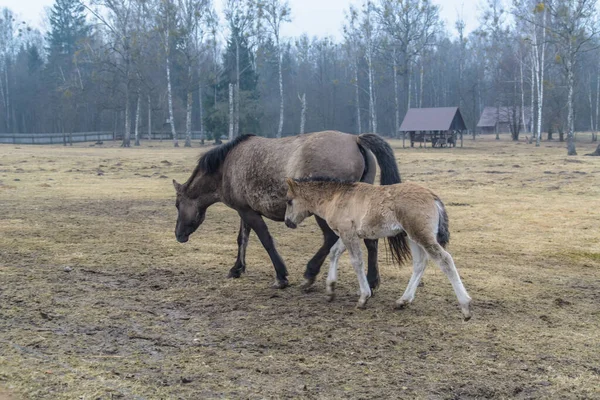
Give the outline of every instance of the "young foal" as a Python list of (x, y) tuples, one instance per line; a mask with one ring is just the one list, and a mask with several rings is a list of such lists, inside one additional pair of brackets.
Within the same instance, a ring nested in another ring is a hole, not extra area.
[(430, 190), (413, 183), (404, 183), (387, 186), (379, 186), (326, 179), (310, 179), (296, 180), (287, 178), (288, 197), (285, 221), (288, 227), (294, 228), (311, 214), (321, 217), (341, 239), (335, 246), (327, 281), (327, 292), (332, 300), (334, 295), (334, 288), (337, 277), (337, 260), (346, 247), (349, 251), (351, 262), (358, 277), (361, 293), (357, 307), (364, 308), (371, 293), (364, 271), (360, 239), (375, 239), (387, 237), (395, 261), (401, 264), (409, 253), (397, 238), (406, 232), (413, 259), (413, 273), (404, 294), (396, 303), (397, 308), (403, 307), (414, 300), (416, 290), (425, 269), (428, 257), (435, 261), (450, 280), (459, 302), (465, 321), (471, 318), (470, 305), (471, 299), (461, 281), (451, 256), (443, 247), (449, 242), (448, 219), (443, 202)]

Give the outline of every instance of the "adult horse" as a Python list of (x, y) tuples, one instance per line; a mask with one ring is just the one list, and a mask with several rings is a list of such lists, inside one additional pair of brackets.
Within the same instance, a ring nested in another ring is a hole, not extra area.
[[(268, 253), (276, 271), (275, 288), (285, 288), (288, 284), (286, 267), (275, 247), (274, 242), (262, 217), (283, 222), (285, 217), (287, 188), (286, 177), (301, 178), (324, 175), (341, 180), (373, 183), (376, 175), (375, 159), (380, 167), (380, 184), (385, 185), (399, 183), (401, 179), (392, 149), (386, 141), (374, 134), (352, 135), (334, 131), (326, 131), (277, 139), (272, 139), (249, 135), (244, 135), (209, 151), (202, 156), (187, 182), (180, 184), (173, 180), (177, 195), (176, 204), (178, 216), (175, 232), (177, 240), (182, 243), (187, 242), (190, 236), (204, 221), (207, 207), (217, 202), (222, 202), (239, 213), (241, 221), (238, 237), (238, 253), (236, 262), (229, 272), (229, 277), (238, 278), (245, 270), (245, 256), (250, 229), (254, 230)], [(324, 239), (322, 246), (308, 263), (304, 274), (306, 287), (313, 284), (326, 257), (338, 238), (323, 219), (316, 217), (317, 222), (323, 233)], [(368, 282), (373, 289), (379, 285), (377, 262), (377, 240), (365, 240), (368, 253)]]

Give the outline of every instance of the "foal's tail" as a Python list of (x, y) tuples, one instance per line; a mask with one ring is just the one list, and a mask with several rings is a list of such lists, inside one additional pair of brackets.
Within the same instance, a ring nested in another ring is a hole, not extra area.
[(438, 227), (437, 240), (440, 245), (445, 248), (449, 242), (450, 239), (449, 224), (448, 216), (444, 205), (442, 201), (436, 196), (435, 202), (439, 212), (439, 220)]
[[(358, 144), (371, 151), (376, 157), (380, 170), (380, 185), (389, 185), (401, 183), (401, 178), (393, 151), (390, 145), (382, 138), (379, 135), (371, 133), (358, 135)], [(404, 231), (395, 236), (389, 237), (387, 239), (392, 255), (393, 260), (400, 265), (409, 260), (411, 255), (410, 248), (407, 241), (407, 235)]]
[(367, 133), (358, 136), (358, 144), (371, 151), (375, 156), (381, 171), (380, 184), (383, 185), (389, 185), (402, 182), (394, 155), (393, 150), (387, 142), (377, 134)]

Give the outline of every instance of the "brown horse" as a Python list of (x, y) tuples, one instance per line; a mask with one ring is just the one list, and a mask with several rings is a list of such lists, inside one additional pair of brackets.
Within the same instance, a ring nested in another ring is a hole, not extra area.
[[(380, 184), (387, 185), (400, 182), (400, 177), (392, 149), (385, 140), (374, 134), (351, 135), (333, 131), (326, 131), (278, 139), (271, 139), (249, 135), (241, 136), (204, 154), (200, 159), (190, 178), (183, 185), (173, 181), (177, 194), (178, 219), (175, 232), (178, 242), (186, 242), (204, 220), (207, 207), (217, 202), (222, 202), (239, 213), (241, 221), (238, 237), (238, 253), (236, 262), (230, 271), (229, 277), (238, 278), (245, 270), (245, 255), (250, 229), (254, 230), (268, 253), (274, 266), (277, 278), (275, 287), (284, 289), (288, 284), (286, 266), (275, 248), (274, 242), (262, 217), (283, 222), (285, 214), (287, 185), (284, 179), (289, 176), (299, 178), (324, 175), (350, 181), (374, 182), (376, 171), (375, 158), (380, 167), (381, 174)], [(313, 284), (324, 260), (338, 238), (322, 219), (317, 218), (317, 222), (323, 232), (325, 242), (308, 263), (304, 274), (306, 287)], [(376, 288), (379, 282), (377, 263), (377, 240), (364, 240), (368, 250), (368, 280), (371, 287)]]
[[(289, 227), (294, 228), (308, 216), (313, 214), (325, 220), (330, 227), (341, 239), (333, 248), (329, 274), (327, 278), (327, 291), (331, 300), (334, 295), (334, 289), (337, 278), (337, 267), (339, 255), (347, 248), (359, 282), (361, 294), (357, 307), (363, 308), (371, 294), (364, 272), (360, 239), (370, 239), (387, 238), (395, 261), (401, 264), (412, 252), (413, 260), (413, 274), (406, 290), (401, 298), (395, 303), (400, 309), (414, 300), (415, 292), (426, 266), (428, 257), (432, 259), (448, 277), (454, 289), (465, 319), (471, 319), (470, 298), (462, 283), (451, 256), (444, 248), (449, 241), (448, 218), (443, 202), (430, 190), (413, 183), (405, 183), (382, 187), (353, 182), (346, 182), (317, 178), (298, 180), (288, 179), (288, 200), (285, 221)], [(404, 232), (408, 235), (408, 248), (404, 240)]]

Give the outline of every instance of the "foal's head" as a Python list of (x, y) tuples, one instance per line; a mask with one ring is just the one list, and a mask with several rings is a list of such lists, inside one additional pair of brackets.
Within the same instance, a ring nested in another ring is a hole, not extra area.
[(196, 198), (191, 198), (186, 192), (186, 185), (182, 185), (173, 180), (173, 184), (177, 193), (176, 202), (176, 207), (178, 211), (178, 217), (176, 225), (175, 234), (177, 239), (180, 243), (184, 243), (188, 241), (191, 234), (195, 232), (205, 219), (207, 205), (204, 204)]
[(311, 215), (310, 206), (308, 201), (300, 195), (300, 186), (297, 181), (287, 177), (288, 190), (287, 193), (287, 204), (285, 216), (285, 224), (290, 228), (294, 229), (305, 219)]

